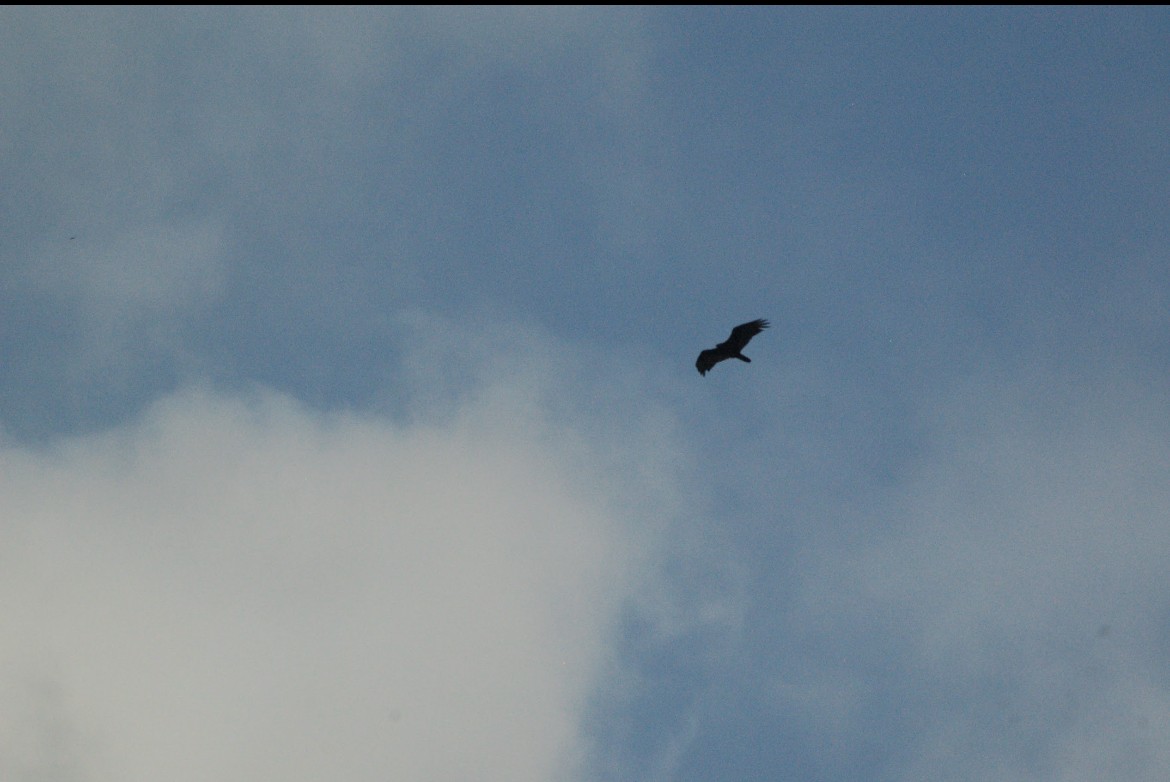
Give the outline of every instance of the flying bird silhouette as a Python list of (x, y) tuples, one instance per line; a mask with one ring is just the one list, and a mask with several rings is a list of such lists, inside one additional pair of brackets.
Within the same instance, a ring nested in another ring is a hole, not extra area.
[(711, 349), (703, 350), (696, 361), (696, 367), (701, 375), (705, 375), (718, 362), (733, 358), (750, 363), (751, 359), (741, 353), (743, 349), (753, 337), (769, 326), (769, 322), (764, 319), (758, 319), (737, 326), (732, 330), (728, 339)]

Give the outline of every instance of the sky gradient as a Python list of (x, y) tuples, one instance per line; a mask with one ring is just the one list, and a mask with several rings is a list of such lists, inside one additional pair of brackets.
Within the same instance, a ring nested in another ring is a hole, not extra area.
[[(0, 718), (0, 777), (18, 782), (344, 780), (954, 782), (1164, 782), (1170, 774), (1170, 18), (1164, 8), (188, 9), (5, 8), (0, 16)], [(699, 378), (694, 358), (755, 317), (773, 323), (747, 347), (753, 363), (726, 362)]]

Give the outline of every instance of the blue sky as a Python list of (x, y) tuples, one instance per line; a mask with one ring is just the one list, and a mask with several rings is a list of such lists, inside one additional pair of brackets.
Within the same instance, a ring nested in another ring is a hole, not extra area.
[[(1170, 18), (1162, 8), (148, 9), (17, 8), (0, 11), (0, 361), (0, 775), (13, 780), (635, 780), (1158, 780), (1170, 773), (1170, 524)], [(739, 361), (699, 378), (693, 360), (741, 321), (772, 320)]]

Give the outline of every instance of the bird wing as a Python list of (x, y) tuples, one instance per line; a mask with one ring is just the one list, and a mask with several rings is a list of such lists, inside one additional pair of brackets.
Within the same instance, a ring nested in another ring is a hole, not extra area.
[(711, 370), (715, 364), (727, 357), (720, 354), (720, 351), (716, 349), (708, 349), (701, 352), (696, 362), (696, 367), (701, 375), (705, 375), (707, 371)]
[(768, 320), (763, 319), (758, 319), (737, 326), (733, 329), (727, 341), (723, 344), (734, 353), (743, 349), (753, 337), (769, 326)]

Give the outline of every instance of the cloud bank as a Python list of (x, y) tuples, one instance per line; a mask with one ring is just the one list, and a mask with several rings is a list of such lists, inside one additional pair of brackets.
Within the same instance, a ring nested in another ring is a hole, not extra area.
[(444, 407), (432, 405), (406, 425), (368, 414), (316, 413), (276, 393), (224, 394), (204, 389), (180, 392), (155, 403), (139, 419), (109, 432), (60, 440), (36, 451), (10, 445), (0, 456), (0, 508), (5, 544), (0, 560), (0, 602), (5, 606), (0, 652), (4, 707), (0, 728), (0, 775), (13, 780), (478, 779), (521, 780), (569, 779), (583, 772), (590, 747), (581, 721), (603, 678), (613, 672), (612, 633), (635, 592), (651, 587), (657, 546), (680, 497), (669, 434), (650, 414), (616, 440), (588, 418), (549, 417), (547, 399), (533, 383), (512, 380), (481, 389)]

